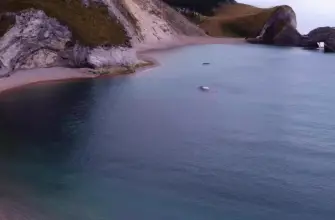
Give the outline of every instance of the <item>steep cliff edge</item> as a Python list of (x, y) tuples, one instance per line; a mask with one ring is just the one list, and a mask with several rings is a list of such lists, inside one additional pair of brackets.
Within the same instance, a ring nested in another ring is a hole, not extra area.
[(28, 0), (1, 0), (0, 5), (0, 66), (4, 75), (18, 69), (26, 69), (61, 65), (77, 67), (97, 67), (115, 65), (135, 65), (139, 62), (136, 58), (136, 51), (131, 48), (140, 44), (172, 40), (181, 35), (192, 36), (205, 36), (204, 32), (166, 4), (158, 0)]
[(283, 46), (295, 46), (300, 44), (302, 36), (300, 34), (297, 30), (297, 24), (296, 15), (294, 11), (291, 7), (287, 6), (279, 6), (274, 11), (264, 24), (262, 29), (259, 33), (256, 38), (250, 38), (246, 40), (252, 43), (258, 43), (274, 45)]
[(276, 9), (266, 21), (258, 35), (254, 37), (247, 36), (247, 41), (251, 43), (262, 44), (274, 45), (279, 46), (283, 46), (302, 47), (308, 49), (315, 49), (319, 48), (319, 43), (324, 43), (324, 52), (335, 52), (335, 28), (331, 27), (322, 27), (316, 28), (311, 31), (305, 35), (300, 34), (297, 28), (297, 20), (296, 15), (294, 11), (291, 7), (287, 6), (279, 6), (281, 7), (276, 7)]
[(214, 15), (212, 16), (205, 17), (199, 26), (206, 31), (209, 35), (219, 37), (240, 37), (244, 38), (248, 37), (257, 37), (262, 30), (264, 26), (277, 11), (281, 11), (286, 10), (287, 6), (279, 6), (271, 8), (264, 9), (245, 4), (224, 4), (219, 7), (214, 11)]

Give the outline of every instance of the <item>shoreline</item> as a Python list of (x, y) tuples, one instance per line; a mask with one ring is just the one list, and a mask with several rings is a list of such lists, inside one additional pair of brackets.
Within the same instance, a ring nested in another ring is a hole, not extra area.
[(189, 46), (196, 45), (200, 45), (221, 44), (247, 44), (247, 43), (244, 38), (229, 38), (225, 37), (225, 38), (212, 37), (206, 36), (208, 37), (197, 37), (179, 36), (174, 40), (152, 44), (142, 44), (134, 47), (137, 49), (137, 53), (139, 54), (143, 54), (152, 52), (161, 51)]
[[(56, 67), (51, 67), (49, 68), (43, 68), (23, 70), (19, 70), (9, 77), (0, 78), (0, 95), (24, 87), (43, 83), (56, 82), (65, 82), (83, 80), (110, 77), (121, 75), (126, 75), (126, 73), (99, 75), (94, 75), (93, 73), (89, 73), (90, 69), (82, 68), (74, 69), (76, 68)], [(135, 74), (159, 66), (160, 64), (156, 59), (148, 54), (151, 52), (163, 51), (171, 49), (194, 45), (219, 44), (242, 44), (246, 43), (242, 38), (225, 38), (203, 37), (194, 37), (180, 36), (175, 39), (168, 42), (162, 42), (154, 44), (142, 44), (134, 47), (139, 58), (151, 63), (151, 65), (140, 67), (136, 69)]]

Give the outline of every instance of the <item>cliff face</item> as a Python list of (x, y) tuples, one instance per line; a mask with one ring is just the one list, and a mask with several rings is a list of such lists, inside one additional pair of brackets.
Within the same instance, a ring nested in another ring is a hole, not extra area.
[(52, 65), (68, 65), (78, 67), (88, 66), (119, 65), (129, 64), (129, 60), (136, 63), (135, 52), (130, 47), (145, 43), (155, 43), (176, 38), (180, 35), (203, 36), (204, 32), (166, 4), (158, 0), (35, 0), (1, 0), (0, 5), (0, 66), (3, 72), (11, 72), (17, 69), (54, 66)]
[(286, 46), (294, 46), (299, 44), (302, 36), (300, 34), (296, 29), (297, 25), (296, 15), (292, 8), (288, 6), (280, 6), (274, 11), (268, 20), (267, 20), (258, 36), (254, 39), (247, 40), (252, 43), (259, 43), (275, 45)]
[(135, 24), (134, 28), (138, 30), (136, 38), (137, 38), (139, 42), (149, 43), (153, 43), (162, 40), (169, 40), (174, 39), (177, 35), (200, 36), (205, 35), (203, 31), (195, 25), (190, 22), (184, 17), (176, 11), (163, 2), (159, 0), (125, 0), (121, 3), (126, 10), (133, 16), (135, 20)]
[(288, 46), (303, 47), (307, 49), (315, 49), (319, 47), (318, 43), (323, 42), (324, 44), (324, 52), (335, 52), (335, 28), (329, 27), (320, 27), (312, 30), (306, 35), (301, 35), (296, 28), (297, 28), (297, 22), (296, 15), (292, 8), (288, 6), (281, 6), (273, 13), (271, 17), (267, 20), (259, 34), (256, 38), (248, 38), (247, 41), (251, 43), (263, 44), (267, 44), (281, 46)]
[(259, 34), (262, 29), (264, 25), (269, 19), (278, 7), (266, 9), (258, 8), (250, 5), (242, 4), (224, 4), (215, 10), (215, 14), (212, 16), (206, 17), (200, 25), (209, 35), (219, 37), (255, 37)]

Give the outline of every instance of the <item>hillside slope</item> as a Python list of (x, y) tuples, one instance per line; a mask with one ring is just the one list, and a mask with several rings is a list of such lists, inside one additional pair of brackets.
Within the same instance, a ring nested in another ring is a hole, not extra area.
[(205, 36), (204, 31), (190, 22), (176, 11), (160, 0), (39, 0), (1, 0), (0, 5), (0, 66), (3, 72), (11, 72), (16, 69), (42, 67), (47, 67), (57, 65), (68, 65), (76, 67), (112, 65), (127, 65), (134, 62), (135, 52), (130, 49), (121, 49), (145, 43), (155, 43), (174, 39), (181, 35), (194, 36)]
[(164, 1), (170, 5), (177, 8), (182, 8), (194, 11), (201, 14), (206, 15), (212, 15), (215, 8), (219, 7), (219, 5), (224, 4), (234, 4), (237, 2), (234, 0), (186, 0), (162, 0)]
[(261, 31), (263, 27), (266, 23), (277, 10), (285, 9), (289, 6), (277, 6), (277, 7), (262, 9), (264, 8), (258, 8), (250, 5), (242, 4), (233, 4), (231, 5), (223, 5), (215, 11), (214, 16), (208, 17), (200, 24), (200, 27), (204, 29), (209, 35), (214, 36), (220, 37), (224, 36), (229, 37), (244, 37), (242, 38), (256, 37)]

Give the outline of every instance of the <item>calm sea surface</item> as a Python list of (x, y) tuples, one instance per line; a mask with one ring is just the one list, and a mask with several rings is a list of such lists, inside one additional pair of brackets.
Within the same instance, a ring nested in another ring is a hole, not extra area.
[[(208, 45), (182, 48), (155, 54), (162, 66), (130, 76), (66, 83), (54, 83), (28, 87), (0, 96), (0, 220), (184, 220), (334, 220), (335, 213), (335, 56), (296, 49), (233, 45)], [(209, 92), (202, 92), (197, 88), (202, 85), (211, 87)], [(211, 65), (201, 65), (207, 61)]]

